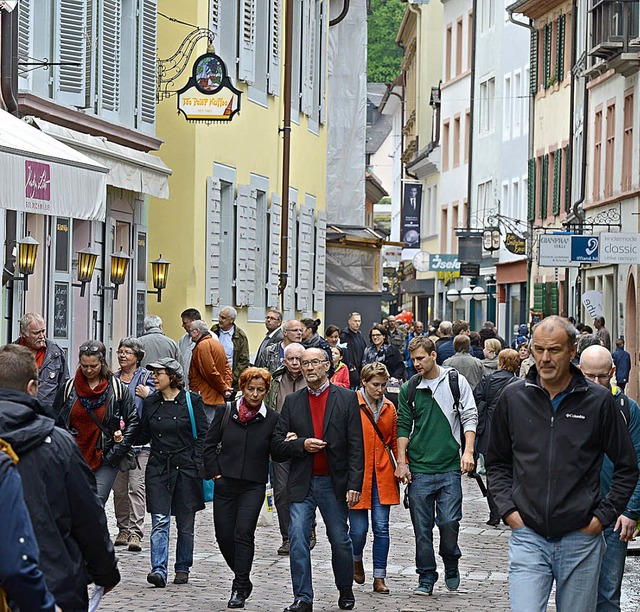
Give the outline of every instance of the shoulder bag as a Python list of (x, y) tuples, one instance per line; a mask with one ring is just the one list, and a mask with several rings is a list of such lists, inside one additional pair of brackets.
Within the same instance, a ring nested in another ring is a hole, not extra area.
[(366, 415), (384, 446), (384, 448), (388, 455), (391, 463), (395, 472), (397, 468), (397, 460), (394, 455), (393, 451), (388, 444), (386, 444), (384, 437), (375, 420), (369, 409), (366, 407), (361, 405), (360, 407), (362, 412)]

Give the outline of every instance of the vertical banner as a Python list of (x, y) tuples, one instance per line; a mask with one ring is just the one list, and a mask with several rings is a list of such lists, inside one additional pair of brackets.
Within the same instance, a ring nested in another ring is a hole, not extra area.
[(422, 196), (422, 184), (417, 182), (405, 182), (404, 187), (402, 215), (402, 225), (401, 236), (406, 248), (419, 249), (420, 245), (420, 227)]

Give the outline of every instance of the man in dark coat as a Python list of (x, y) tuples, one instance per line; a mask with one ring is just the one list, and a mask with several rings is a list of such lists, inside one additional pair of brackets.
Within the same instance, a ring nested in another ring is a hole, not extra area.
[(301, 366), (308, 387), (287, 396), (274, 435), (278, 452), (292, 457), (287, 488), (290, 502), (290, 526), (289, 531), (291, 572), (295, 602), (286, 608), (286, 612), (311, 612), (313, 599), (310, 553), (310, 533), (316, 508), (319, 508), (325, 523), (332, 550), (332, 563), (336, 585), (340, 592), (338, 604), (341, 609), (353, 609), (355, 602), (352, 587), (354, 567), (347, 522), (349, 508), (358, 502), (361, 494), (364, 470), (364, 453), (362, 427), (356, 393), (333, 385), (328, 380), (329, 362), (325, 352), (318, 348), (309, 348), (302, 353)]
[(340, 334), (340, 342), (347, 344), (348, 351), (346, 357), (346, 364), (349, 369), (351, 388), (355, 389), (359, 386), (360, 380), (360, 370), (362, 366), (362, 361), (367, 342), (360, 331), (362, 321), (360, 313), (354, 312), (349, 314), (347, 327), (343, 328)]
[(613, 361), (616, 368), (615, 377), (617, 388), (618, 386), (623, 393), (629, 380), (631, 365), (631, 358), (629, 353), (624, 349), (625, 343), (624, 338), (619, 337), (616, 342), (616, 348), (612, 355)]
[(85, 462), (73, 437), (67, 432), (54, 426), (53, 419), (42, 416), (43, 410), (37, 399), (38, 373), (36, 363), (28, 349), (17, 345), (5, 345), (0, 351), (0, 437), (10, 444), (19, 458), (18, 470), (23, 482), (24, 495), (40, 550), (40, 565), (48, 586), (60, 607), (66, 612), (86, 611), (88, 605), (87, 584), (90, 579), (108, 592), (121, 580), (102, 505), (97, 496), (94, 476)]
[(255, 357), (254, 363), (258, 364), (261, 359), (262, 354), (265, 353), (269, 346), (282, 342), (284, 338), (282, 326), (283, 318), (282, 313), (276, 309), (269, 309), (266, 314), (265, 321), (265, 326), (267, 331), (265, 337), (260, 345)]

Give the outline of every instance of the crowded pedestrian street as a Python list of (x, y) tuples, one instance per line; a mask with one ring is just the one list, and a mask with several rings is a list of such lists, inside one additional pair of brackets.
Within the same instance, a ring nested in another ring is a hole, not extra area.
[[(406, 612), (475, 610), (481, 612), (500, 612), (510, 610), (507, 572), (509, 529), (503, 525), (497, 528), (486, 526), (487, 505), (474, 481), (465, 477), (463, 481), (463, 516), (459, 541), (463, 556), (460, 561), (461, 583), (458, 592), (448, 592), (440, 579), (431, 597), (421, 597), (411, 594), (417, 582), (414, 559), (414, 537), (409, 512), (399, 505), (391, 510), (390, 531), (391, 542), (387, 583), (391, 591), (388, 596), (372, 593), (369, 563), (364, 562), (368, 581), (363, 585), (354, 585), (356, 609), (365, 612)], [(102, 599), (100, 611), (159, 611), (192, 612), (225, 610), (232, 576), (219, 551), (214, 538), (210, 503), (207, 508), (196, 516), (194, 563), (188, 585), (168, 584), (166, 589), (156, 589), (146, 582), (149, 565), (149, 553), (144, 541), (142, 552), (132, 553), (122, 546), (118, 551), (122, 581), (114, 590)], [(256, 534), (256, 554), (252, 579), (255, 586), (251, 597), (244, 606), (246, 611), (279, 612), (291, 602), (291, 587), (288, 557), (276, 555), (279, 538), (277, 522), (273, 516), (273, 526), (258, 527)], [(337, 596), (330, 565), (330, 548), (325, 535), (324, 526), (319, 520), (317, 545), (312, 554), (312, 560), (315, 594), (314, 611), (337, 610)], [(621, 609), (626, 612), (640, 611), (640, 557), (628, 556), (623, 583)], [(106, 506), (111, 532), (117, 533), (111, 498)], [(553, 597), (548, 609), (554, 612)], [(370, 537), (365, 551), (370, 551), (371, 541)], [(175, 535), (169, 548), (174, 547)]]

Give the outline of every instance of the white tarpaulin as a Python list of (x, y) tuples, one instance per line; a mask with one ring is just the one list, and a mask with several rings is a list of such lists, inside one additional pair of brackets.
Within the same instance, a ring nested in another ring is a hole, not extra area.
[(108, 168), (107, 184), (116, 187), (131, 191), (150, 195), (159, 198), (168, 199), (169, 195), (168, 177), (173, 173), (160, 158), (151, 154), (108, 141), (107, 139), (86, 134), (48, 122), (39, 118), (33, 117), (29, 120), (44, 132), (80, 151), (92, 159)]
[(105, 221), (106, 195), (107, 169), (93, 160), (20, 120), (5, 111), (0, 110), (0, 208), (32, 213), (70, 217), (79, 219)]

